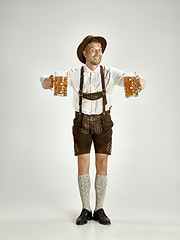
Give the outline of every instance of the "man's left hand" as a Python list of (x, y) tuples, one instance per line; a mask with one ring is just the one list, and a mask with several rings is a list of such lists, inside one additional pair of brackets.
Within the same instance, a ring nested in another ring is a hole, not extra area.
[(138, 75), (136, 75), (136, 79), (139, 80), (140, 84), (140, 89), (143, 90), (145, 88), (146, 84), (146, 83), (145, 79), (142, 78)]

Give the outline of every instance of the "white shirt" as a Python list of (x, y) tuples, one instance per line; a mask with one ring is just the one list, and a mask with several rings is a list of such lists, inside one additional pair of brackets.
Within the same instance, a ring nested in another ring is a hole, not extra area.
[[(104, 71), (105, 87), (106, 91), (107, 105), (105, 105), (106, 111), (111, 107), (111, 93), (115, 85), (122, 86), (123, 88), (124, 84), (124, 80), (123, 75), (124, 77), (125, 72), (122, 71), (112, 67), (109, 67), (103, 66)], [(102, 91), (102, 87), (100, 70), (100, 66), (99, 66), (93, 71), (89, 69), (85, 64), (84, 67), (84, 75), (83, 92), (86, 93), (91, 93), (98, 92)], [(80, 79), (80, 75), (81, 67), (77, 67), (79, 68), (74, 68), (67, 71), (68, 83), (68, 88), (70, 85), (73, 89), (73, 104), (74, 110), (79, 112), (79, 93)], [(102, 98), (101, 98), (97, 100), (90, 100), (82, 98), (82, 112), (85, 114), (99, 114), (103, 112), (103, 102)], [(41, 84), (46, 76), (45, 77), (44, 75), (41, 79)]]

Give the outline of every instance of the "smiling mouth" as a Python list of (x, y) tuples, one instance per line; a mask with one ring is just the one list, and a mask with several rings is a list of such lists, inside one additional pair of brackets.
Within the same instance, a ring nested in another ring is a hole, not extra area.
[(100, 60), (100, 58), (93, 58), (96, 60)]

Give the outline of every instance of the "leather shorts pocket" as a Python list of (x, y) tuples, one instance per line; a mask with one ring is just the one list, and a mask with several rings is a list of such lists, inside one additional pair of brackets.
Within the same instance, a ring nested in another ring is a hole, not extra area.
[(106, 115), (102, 117), (102, 125), (103, 131), (105, 131), (113, 127), (114, 124), (112, 120), (110, 115)]
[(73, 121), (73, 135), (77, 135), (82, 133), (84, 134), (88, 134), (89, 132), (89, 126), (88, 122), (84, 121), (84, 118), (81, 116), (76, 116)]
[(76, 116), (73, 120), (73, 126), (78, 127), (82, 127), (82, 116), (78, 115), (80, 116)]

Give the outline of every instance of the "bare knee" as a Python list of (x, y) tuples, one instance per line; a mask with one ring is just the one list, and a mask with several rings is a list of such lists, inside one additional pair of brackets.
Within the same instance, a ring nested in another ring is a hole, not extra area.
[(88, 153), (89, 154), (84, 154), (78, 155), (78, 174), (81, 175), (88, 174), (89, 172), (90, 158), (90, 154)]
[(107, 175), (107, 171), (108, 155), (106, 154), (96, 154), (96, 173), (102, 175)]

